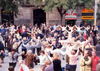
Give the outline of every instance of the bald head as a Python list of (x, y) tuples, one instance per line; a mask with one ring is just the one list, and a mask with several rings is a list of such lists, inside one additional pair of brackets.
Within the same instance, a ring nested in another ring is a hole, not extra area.
[(50, 65), (51, 61), (50, 63), (50, 60), (45, 60), (45, 62), (43, 62), (47, 65)]
[(88, 57), (88, 51), (86, 51), (88, 50), (84, 51), (84, 57)]
[(21, 59), (19, 62), (20, 67), (21, 65), (22, 63), (23, 65), (23, 61)]

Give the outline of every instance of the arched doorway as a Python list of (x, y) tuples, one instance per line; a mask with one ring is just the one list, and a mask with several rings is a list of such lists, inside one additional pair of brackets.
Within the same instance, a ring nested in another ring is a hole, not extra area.
[(33, 20), (34, 18), (33, 22), (35, 26), (36, 22), (38, 26), (42, 25), (40, 24), (46, 22), (46, 12), (45, 14), (44, 10), (40, 9), (36, 9), (34, 10), (33, 11)]
[(8, 12), (3, 9), (1, 11), (1, 15), (2, 23), (10, 22), (10, 23), (14, 24), (14, 20), (13, 11), (9, 12)]

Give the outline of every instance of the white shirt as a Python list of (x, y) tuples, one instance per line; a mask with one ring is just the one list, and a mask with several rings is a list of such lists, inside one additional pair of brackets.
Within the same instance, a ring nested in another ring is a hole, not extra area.
[(67, 53), (68, 52), (63, 52), (63, 51), (59, 49), (54, 49), (56, 50), (51, 51), (51, 53), (56, 53), (54, 52), (58, 53), (60, 60), (62, 55), (66, 55)]
[(44, 61), (48, 59), (51, 61), (52, 61), (52, 60), (49, 55), (47, 56), (45, 55), (41, 56), (42, 55), (38, 56), (40, 60), (40, 64), (39, 62), (40, 65), (45, 65)]
[(24, 71), (29, 71), (29, 69), (24, 63), (23, 68)]

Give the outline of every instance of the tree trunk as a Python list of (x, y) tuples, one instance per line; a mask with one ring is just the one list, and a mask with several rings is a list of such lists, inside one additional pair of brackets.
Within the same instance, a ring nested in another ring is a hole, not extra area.
[(57, 9), (60, 15), (60, 24), (63, 25), (62, 20), (63, 22), (63, 16), (66, 12), (67, 11), (62, 9), (64, 8), (62, 6), (59, 8), (58, 6)]
[(63, 15), (60, 15), (60, 23), (62, 26)]
[(11, 25), (11, 14), (9, 12), (9, 22)]

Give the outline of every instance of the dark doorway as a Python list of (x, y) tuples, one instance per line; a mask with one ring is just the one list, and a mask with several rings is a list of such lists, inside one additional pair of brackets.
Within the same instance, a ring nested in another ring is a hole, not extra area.
[(2, 8), (1, 13), (2, 24), (7, 22), (11, 22), (13, 25), (14, 23), (13, 11), (10, 12), (4, 11)]
[(40, 9), (35, 9), (34, 11), (33, 9), (33, 14), (34, 18), (33, 16), (34, 21), (34, 25), (37, 23), (38, 26), (42, 25), (40, 24), (46, 22), (46, 12), (45, 14), (44, 10)]
[(76, 20), (67, 20), (66, 23), (66, 25), (74, 26), (76, 24)]

